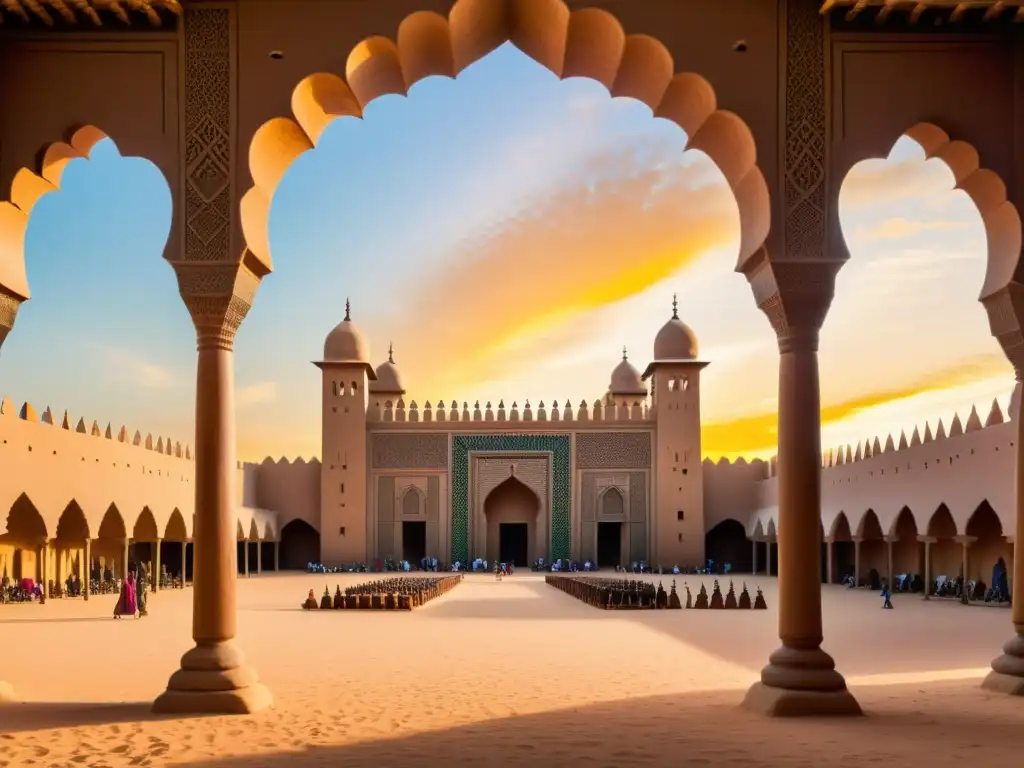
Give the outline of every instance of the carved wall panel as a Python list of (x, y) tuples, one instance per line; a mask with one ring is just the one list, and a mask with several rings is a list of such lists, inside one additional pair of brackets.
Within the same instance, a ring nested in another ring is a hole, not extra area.
[(825, 58), (828, 20), (820, 15), (820, 4), (815, 0), (787, 0), (785, 27), (786, 36), (785, 65), (785, 113), (781, 117), (784, 124), (784, 168), (782, 188), (783, 197), (786, 258), (822, 258), (826, 246), (828, 145), (829, 139), (828, 129)]
[(652, 433), (645, 431), (633, 431), (629, 432), (576, 432), (576, 469), (650, 469), (652, 450), (651, 451)]
[(187, 5), (184, 10), (185, 86), (184, 159), (184, 258), (196, 261), (217, 261), (238, 257), (232, 240), (235, 223), (234, 187), (232, 176), (234, 149), (232, 141), (234, 118), (233, 112), (232, 67), (233, 19), (229, 8)]
[(448, 465), (448, 447), (449, 435), (445, 433), (401, 433), (384, 432), (372, 434), (372, 469), (446, 469)]
[[(648, 559), (647, 527), (648, 521), (649, 473), (644, 471), (624, 473), (610, 473), (584, 470), (580, 475), (581, 516), (580, 535), (580, 558), (594, 560), (597, 556), (597, 523), (602, 522), (623, 522), (624, 551), (630, 560)], [(612, 516), (602, 515), (602, 494), (612, 487), (623, 495), (623, 514)]]

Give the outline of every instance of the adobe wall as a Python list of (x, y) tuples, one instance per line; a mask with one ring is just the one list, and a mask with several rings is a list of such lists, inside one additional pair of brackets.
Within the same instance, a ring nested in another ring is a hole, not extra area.
[(734, 520), (746, 526), (748, 522), (761, 506), (760, 484), (767, 474), (767, 464), (758, 458), (749, 462), (741, 458), (732, 463), (724, 458), (715, 463), (710, 459), (703, 460), (704, 504), (704, 520), (706, 532), (726, 520)]
[[(969, 142), (980, 153), (981, 165), (996, 172), (1008, 186), (1008, 198), (1019, 205), (1024, 193), (1024, 160), (1020, 152), (1022, 140), (1020, 105), (1024, 103), (1024, 41), (1018, 24), (993, 24), (965, 27), (958, 25), (905, 27), (902, 31), (887, 31), (892, 25), (870, 25), (873, 30), (849, 30), (839, 14), (833, 16), (828, 81), (831, 92), (831, 148), (829, 184), (834, 200), (850, 168), (862, 159), (886, 156), (902, 133), (920, 121), (932, 123), (946, 131), (952, 139)], [(830, 237), (833, 253), (845, 254), (838, 218), (838, 206), (831, 207)]]
[[(672, 54), (677, 71), (695, 72), (706, 78), (715, 90), (719, 107), (736, 112), (751, 128), (759, 151), (758, 162), (771, 190), (778, 182), (777, 148), (779, 124), (776, 100), (763, 97), (778, 90), (778, 6), (770, 2), (731, 2), (726, 13), (716, 2), (682, 2), (671, 0), (568, 0), (569, 9), (602, 8), (616, 16), (628, 34), (647, 34), (660, 40)], [(238, 61), (238, 121), (237, 146), (243, 159), (254, 132), (269, 119), (291, 115), (290, 97), (296, 84), (311, 73), (328, 72), (344, 75), (347, 57), (354, 46), (369, 36), (382, 35), (394, 39), (401, 21), (415, 11), (428, 10), (447, 14), (453, 0), (389, 0), (385, 2), (322, 2), (318, 0), (242, 0), (237, 7)], [(245, 191), (252, 183), (245, 162), (235, 166), (236, 190)], [(746, 53), (735, 53), (733, 45), (741, 39), (748, 43)], [(270, 59), (274, 50), (283, 53), (282, 59)]]
[(181, 208), (179, 198), (179, 44), (176, 30), (154, 31), (145, 24), (125, 28), (115, 21), (102, 32), (58, 32), (21, 29), (19, 24), (0, 25), (0, 199), (9, 200), (11, 179), (22, 166), (38, 173), (40, 154), (50, 143), (69, 140), (72, 130), (85, 125), (94, 125), (115, 141), (122, 155), (146, 157), (159, 167), (170, 186), (175, 212), (169, 243), (176, 243), (180, 233), (177, 212)]
[[(157, 537), (171, 539), (191, 538), (194, 512), (194, 462), (189, 448), (169, 439), (110, 427), (102, 428), (81, 418), (76, 425), (53, 417), (48, 408), (40, 415), (29, 403), (17, 408), (5, 398), (0, 413), (0, 510), (5, 522), (0, 540), (30, 547), (37, 545), (36, 539), (11, 541), (19, 537), (7, 529), (9, 514), (23, 494), (41, 517), (43, 527), (32, 532), (52, 539), (57, 536), (60, 517), (73, 501), (82, 509), (91, 538), (97, 538), (105, 515), (111, 508), (129, 536), (143, 541)], [(260, 538), (273, 539), (278, 534), (275, 513), (244, 502), (254, 500), (252, 494), (245, 495), (246, 473), (241, 465), (236, 473), (239, 528), (245, 536), (257, 531)], [(175, 509), (180, 512), (181, 521), (171, 520)]]
[[(1014, 529), (1015, 424), (1004, 421), (995, 403), (984, 427), (974, 413), (963, 426), (959, 417), (954, 417), (948, 434), (941, 421), (934, 431), (926, 425), (924, 438), (916, 431), (904, 447), (890, 436), (884, 443), (878, 438), (840, 453), (827, 453), (822, 474), (822, 534), (847, 542), (858, 535), (870, 540), (861, 544), (861, 572), (874, 568), (885, 573), (887, 553), (881, 535), (895, 535), (899, 540), (894, 546), (895, 571), (923, 572), (923, 548), (915, 537), (927, 535), (939, 539), (931, 548), (932, 574), (956, 576), (962, 565), (962, 548), (954, 537), (968, 535), (979, 537), (969, 548), (969, 576), (989, 582), (993, 563), (1000, 557), (1012, 563), (1012, 545), (1002, 537), (1012, 536)], [(755, 483), (759, 509), (748, 520), (748, 533), (758, 538), (778, 529), (777, 476)], [(980, 529), (970, 519), (986, 501), (998, 519), (1002, 530)], [(852, 544), (848, 544), (839, 557), (852, 564)], [(877, 517), (878, 529), (869, 530), (869, 511)], [(905, 506), (911, 515), (899, 517)], [(942, 508), (949, 509), (948, 522)]]

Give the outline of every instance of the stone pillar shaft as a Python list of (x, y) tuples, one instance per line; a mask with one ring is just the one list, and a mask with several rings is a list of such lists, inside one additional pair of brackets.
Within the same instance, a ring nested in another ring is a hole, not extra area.
[(159, 587), (161, 568), (161, 563), (160, 552), (162, 539), (158, 537), (155, 542), (154, 546), (153, 561), (153, 570), (150, 587), (153, 592), (159, 591)]
[(893, 551), (894, 537), (885, 537), (887, 549), (887, 584), (890, 591), (894, 588), (894, 553)]
[(181, 587), (183, 590), (186, 586), (187, 570), (187, 555), (188, 541), (181, 541)]
[(91, 554), (91, 540), (87, 538), (84, 543), (84, 564), (82, 577), (83, 587), (83, 600), (88, 601), (90, 596), (91, 588), (92, 559)]
[(199, 646), (227, 641), (236, 635), (236, 556), (234, 484), (231, 479), (236, 467), (233, 397), (234, 383), (232, 351), (213, 345), (206, 345), (200, 340), (197, 368), (195, 503), (194, 559), (193, 637)]
[(41, 590), (40, 604), (45, 603), (48, 599), (48, 553), (49, 545), (48, 541), (44, 539), (38, 551), (39, 555), (39, 565), (38, 569), (40, 574)]
[(769, 664), (761, 671), (761, 681), (747, 692), (746, 706), (777, 716), (860, 715), (862, 709), (847, 689), (844, 678), (835, 669), (834, 661), (821, 647), (822, 637), (820, 538), (821, 495), (820, 462), (820, 398), (817, 351), (819, 323), (785, 328), (779, 335), (780, 359), (778, 430), (778, 570), (779, 636), (783, 645), (769, 656)]
[(861, 544), (862, 542), (860, 538), (854, 538), (854, 587), (860, 587), (860, 574), (861, 552)]
[(833, 543), (832, 539), (828, 538), (826, 547), (827, 551), (827, 561), (826, 565), (827, 573), (827, 584), (834, 584), (834, 566)]
[(758, 566), (758, 541), (753, 539), (752, 544), (752, 574), (757, 576)]
[(924, 580), (924, 599), (929, 600), (932, 586), (931, 571), (931, 556), (930, 552), (931, 542), (930, 540), (925, 540), (925, 551)]
[(243, 544), (244, 575), (248, 578), (250, 574), (249, 561), (250, 539), (244, 539)]
[(256, 544), (257, 545), (256, 552), (256, 570), (258, 576), (262, 573), (262, 541), (257, 539)]
[(273, 550), (273, 566), (275, 573), (280, 570), (279, 565), (279, 548), (280, 542), (277, 540), (275, 540)]
[(772, 573), (772, 543), (773, 543), (771, 539), (766, 539), (766, 576), (771, 577)]

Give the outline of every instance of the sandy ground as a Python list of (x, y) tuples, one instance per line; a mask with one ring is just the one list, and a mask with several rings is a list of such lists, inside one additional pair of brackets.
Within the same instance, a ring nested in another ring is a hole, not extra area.
[(869, 716), (845, 721), (781, 721), (750, 714), (738, 708), (745, 691), (777, 644), (776, 583), (759, 577), (770, 610), (743, 612), (678, 611), (606, 612), (591, 608), (544, 584), (541, 576), (522, 574), (497, 583), (489, 576), (471, 576), (451, 593), (412, 613), (304, 612), (297, 608), (308, 590), (365, 580), (368, 576), (263, 576), (239, 581), (239, 644), (277, 698), (274, 710), (250, 718), (156, 719), (147, 710), (190, 645), (191, 590), (162, 592), (150, 598), (150, 616), (143, 620), (112, 621), (113, 596), (0, 608), (0, 633), (7, 651), (0, 673), (25, 701), (0, 708), (0, 766), (200, 766), (214, 768), (306, 766), (575, 765), (600, 766), (961, 766), (969, 762), (991, 768), (1024, 765), (1024, 701), (982, 692), (978, 686), (990, 660), (1011, 633), (1009, 611), (895, 596), (896, 611), (882, 611), (876, 594), (825, 587), (825, 644)]

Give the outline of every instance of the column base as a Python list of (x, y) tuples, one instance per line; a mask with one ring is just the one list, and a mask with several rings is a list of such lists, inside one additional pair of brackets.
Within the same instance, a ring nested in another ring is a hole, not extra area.
[(1018, 696), (1024, 695), (1024, 637), (1018, 634), (1009, 640), (1004, 646), (1002, 655), (993, 660), (991, 665), (992, 671), (987, 675), (982, 684), (983, 689), (1006, 694)]
[(761, 680), (749, 689), (743, 703), (746, 709), (773, 717), (861, 716), (863, 712), (859, 704), (847, 688), (844, 678), (835, 670), (832, 658), (821, 649), (799, 650), (783, 646), (771, 655), (768, 665), (762, 670)]
[(229, 715), (234, 714), (251, 714), (273, 707), (273, 698), (268, 688), (259, 682), (255, 669), (245, 664), (242, 652), (227, 643), (208, 646), (197, 646), (183, 655), (181, 669), (172, 674), (166, 691), (155, 700), (152, 711), (157, 714)]
[(0, 681), (0, 703), (9, 703), (17, 700), (12, 686), (6, 682)]

